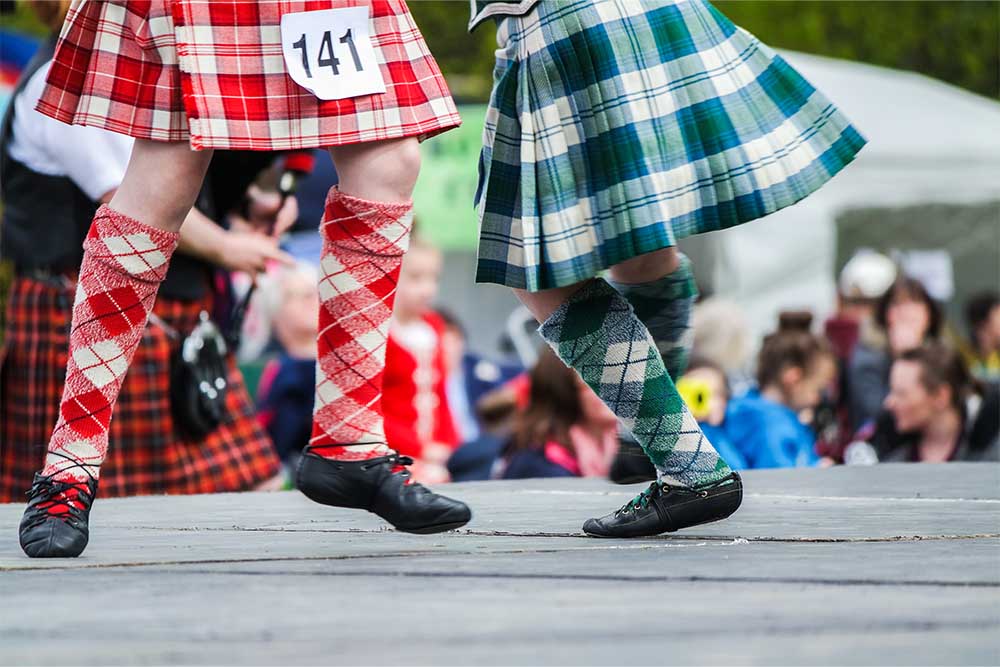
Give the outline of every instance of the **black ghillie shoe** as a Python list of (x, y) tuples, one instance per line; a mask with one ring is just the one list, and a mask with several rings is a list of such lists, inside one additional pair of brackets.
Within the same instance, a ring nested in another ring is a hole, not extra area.
[(694, 488), (678, 487), (655, 481), (644, 491), (613, 513), (597, 519), (590, 519), (583, 525), (583, 532), (596, 537), (617, 537), (621, 538), (650, 536), (723, 519), (734, 513), (741, 504), (743, 488), (740, 476), (734, 472), (722, 480)]
[(326, 459), (307, 450), (301, 458), (296, 472), (296, 486), (309, 498), (319, 503), (339, 507), (364, 509), (376, 514), (401, 531), (419, 534), (431, 534), (459, 528), (471, 520), (471, 511), (465, 504), (435, 493), (416, 483), (409, 482), (409, 472), (403, 467), (414, 463), (411, 458), (395, 454), (362, 461), (343, 461)]
[(71, 482), (55, 480), (51, 477), (36, 473), (31, 489), (27, 493), (29, 500), (19, 527), (19, 540), (24, 553), (33, 558), (77, 557), (83, 552), (89, 541), (89, 514), (97, 489), (97, 480), (92, 477), (85, 482)]

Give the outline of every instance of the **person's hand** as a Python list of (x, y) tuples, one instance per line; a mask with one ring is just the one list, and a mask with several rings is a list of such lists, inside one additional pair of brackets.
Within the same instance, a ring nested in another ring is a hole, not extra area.
[(299, 215), (297, 201), (294, 195), (289, 195), (283, 202), (280, 193), (273, 191), (264, 191), (253, 184), (248, 190), (248, 219), (242, 221), (249, 225), (254, 230), (264, 233), (270, 232), (278, 238), (293, 226)]
[(419, 483), (431, 485), (447, 483), (450, 481), (450, 474), (445, 466), (425, 461), (415, 461), (409, 468), (413, 480)]
[(422, 452), (422, 460), (426, 462), (441, 465), (445, 464), (453, 451), (451, 447), (440, 443), (431, 442), (423, 445)]
[(222, 247), (217, 250), (217, 264), (230, 271), (243, 271), (255, 278), (258, 273), (266, 272), (268, 261), (276, 261), (287, 266), (293, 266), (296, 262), (291, 255), (279, 249), (276, 239), (260, 234), (249, 232), (230, 231), (226, 235), (226, 239)]

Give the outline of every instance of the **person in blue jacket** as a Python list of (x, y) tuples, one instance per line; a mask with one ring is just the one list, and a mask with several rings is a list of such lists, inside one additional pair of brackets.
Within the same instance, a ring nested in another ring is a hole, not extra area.
[(824, 390), (832, 384), (836, 375), (836, 360), (826, 341), (810, 332), (811, 315), (807, 313), (787, 313), (782, 315), (778, 331), (765, 337), (758, 359), (758, 388), (729, 402), (726, 413), (725, 430), (730, 439), (740, 450), (749, 468), (771, 468), (812, 466), (822, 463), (816, 451), (816, 437), (810, 425), (812, 414), (821, 401)]

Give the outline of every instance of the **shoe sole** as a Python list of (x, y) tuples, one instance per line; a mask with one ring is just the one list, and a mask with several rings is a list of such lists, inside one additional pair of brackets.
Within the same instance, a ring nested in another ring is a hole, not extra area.
[(424, 535), (445, 532), (459, 528), (467, 524), (469, 521), (461, 521), (457, 522), (452, 522), (410, 529), (396, 527), (397, 531), (413, 534)]
[(627, 537), (611, 535), (605, 535), (593, 533), (584, 530), (583, 533), (589, 537), (604, 539), (633, 539), (647, 537), (651, 537), (675, 532), (698, 526), (725, 520), (729, 518), (732, 514), (721, 517), (709, 519), (677, 528), (669, 529), (656, 533)]

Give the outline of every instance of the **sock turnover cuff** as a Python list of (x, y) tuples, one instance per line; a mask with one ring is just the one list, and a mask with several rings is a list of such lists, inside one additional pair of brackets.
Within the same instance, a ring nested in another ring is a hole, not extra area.
[(660, 300), (668, 300), (697, 297), (699, 293), (693, 272), (692, 264), (689, 258), (682, 253), (678, 253), (680, 262), (678, 268), (672, 272), (658, 279), (643, 283), (622, 283), (611, 280), (607, 281), (613, 288), (627, 297), (635, 297)]
[(409, 237), (412, 227), (412, 201), (401, 203), (390, 203), (367, 200), (344, 194), (334, 186), (328, 193), (320, 229), (324, 244), (347, 251), (370, 255), (393, 257), (403, 256), (409, 245)]

